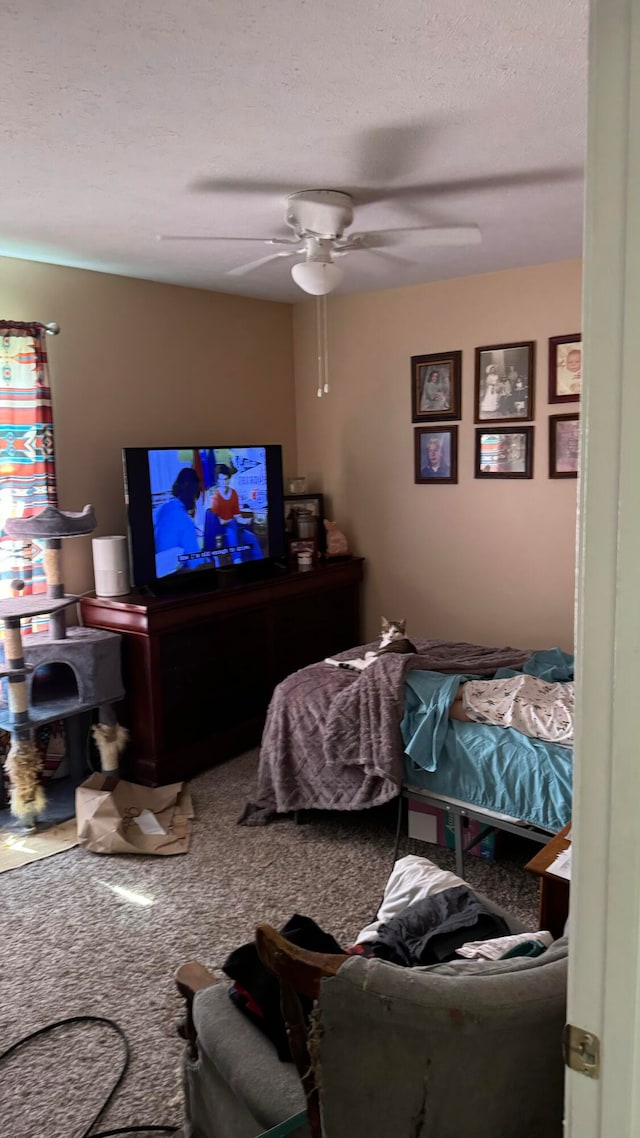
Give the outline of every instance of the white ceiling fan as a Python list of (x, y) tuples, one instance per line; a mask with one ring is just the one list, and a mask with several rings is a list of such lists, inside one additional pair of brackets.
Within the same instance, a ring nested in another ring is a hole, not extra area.
[(290, 194), (286, 197), (284, 221), (293, 231), (293, 236), (268, 238), (197, 235), (160, 235), (158, 239), (164, 241), (250, 241), (272, 246), (288, 246), (228, 271), (229, 276), (243, 276), (276, 259), (304, 255), (304, 260), (295, 262), (291, 271), (293, 279), (302, 290), (313, 295), (326, 295), (338, 286), (343, 278), (343, 270), (333, 259), (353, 252), (366, 250), (388, 256), (387, 249), (409, 242), (422, 245), (472, 245), (481, 241), (481, 231), (475, 226), (436, 227), (416, 226), (360, 232), (344, 232), (352, 225), (354, 213), (354, 198), (348, 192), (326, 189), (313, 189)]

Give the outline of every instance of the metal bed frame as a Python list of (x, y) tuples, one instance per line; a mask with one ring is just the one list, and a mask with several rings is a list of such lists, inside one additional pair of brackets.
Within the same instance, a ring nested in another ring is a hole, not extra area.
[[(451, 815), (453, 824), (455, 846), (456, 874), (464, 879), (464, 855), (486, 836), (496, 830), (503, 830), (539, 843), (544, 846), (555, 832), (535, 825), (492, 813), (489, 809), (469, 804), (404, 784), (398, 799), (398, 816), (394, 862), (397, 858), (400, 840), (403, 799), (416, 798)], [(463, 822), (465, 818), (486, 824), (478, 835), (464, 845)]]

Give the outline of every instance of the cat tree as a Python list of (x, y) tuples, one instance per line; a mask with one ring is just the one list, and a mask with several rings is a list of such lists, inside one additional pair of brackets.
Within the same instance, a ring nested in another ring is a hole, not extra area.
[[(0, 671), (8, 698), (0, 706), (0, 726), (11, 733), (11, 746), (6, 762), (10, 783), (10, 812), (31, 829), (46, 806), (45, 795), (39, 777), (41, 763), (34, 739), (35, 728), (99, 708), (99, 722), (92, 728), (104, 771), (117, 774), (119, 755), (125, 744), (128, 733), (119, 725), (112, 705), (124, 697), (120, 663), (120, 636), (116, 633), (66, 624), (65, 610), (80, 600), (77, 595), (65, 594), (62, 576), (62, 540), (90, 534), (97, 526), (93, 506), (85, 506), (81, 513), (67, 513), (49, 505), (34, 516), (7, 519), (4, 532), (13, 539), (43, 543), (47, 594), (23, 596), (24, 581), (13, 582), (14, 597), (0, 601), (0, 617), (4, 630), (4, 662), (0, 663)], [(49, 631), (28, 636), (23, 642), (21, 621), (41, 615), (49, 615)]]

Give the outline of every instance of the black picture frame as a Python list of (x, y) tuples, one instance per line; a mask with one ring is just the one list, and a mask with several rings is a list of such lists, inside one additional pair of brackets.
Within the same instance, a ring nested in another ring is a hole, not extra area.
[[(418, 427), (414, 433), (414, 480), (416, 484), (428, 485), (439, 484), (456, 484), (458, 480), (457, 456), (458, 452), (458, 426), (439, 425), (431, 427)], [(440, 444), (437, 457), (442, 473), (431, 465), (437, 460), (434, 451), (430, 454), (429, 441), (437, 436)]]
[(475, 477), (481, 479), (485, 478), (532, 479), (533, 472), (534, 426), (528, 425), (519, 427), (500, 427), (484, 426), (476, 429), (475, 464)]
[[(558, 414), (549, 416), (549, 478), (577, 478), (579, 470), (579, 424), (580, 416), (578, 412)], [(575, 427), (570, 430), (566, 429), (569, 423), (575, 423)]]
[(535, 385), (535, 341), (523, 341), (522, 342), (480, 347), (476, 347), (474, 397), (475, 423), (495, 423), (528, 421), (534, 419)]
[(580, 401), (582, 390), (582, 337), (580, 333), (549, 338), (549, 388), (548, 399), (549, 403), (571, 403)]
[[(461, 420), (461, 392), (462, 352), (457, 350), (450, 352), (411, 356), (411, 410), (413, 423)], [(434, 375), (438, 377), (433, 380), (433, 391), (429, 390)]]
[(320, 493), (306, 493), (302, 494), (284, 494), (285, 527), (288, 537), (299, 540), (294, 523), (296, 509), (306, 508), (311, 510), (317, 520), (317, 530), (316, 539), (318, 551), (322, 554), (326, 551), (326, 531), (324, 525), (324, 495)]

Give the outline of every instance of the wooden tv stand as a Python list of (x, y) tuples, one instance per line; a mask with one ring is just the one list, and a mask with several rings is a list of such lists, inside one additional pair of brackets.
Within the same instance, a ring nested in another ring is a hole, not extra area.
[(80, 602), (83, 624), (123, 634), (123, 670), (127, 698), (122, 718), (132, 733), (124, 775), (147, 785), (163, 785), (188, 778), (220, 761), (243, 752), (259, 742), (270, 697), (275, 686), (291, 672), (360, 643), (359, 595), (363, 572), (361, 557), (321, 565), (307, 572), (290, 572), (261, 581), (203, 592), (184, 592), (150, 597), (137, 592), (114, 598), (84, 596)]

